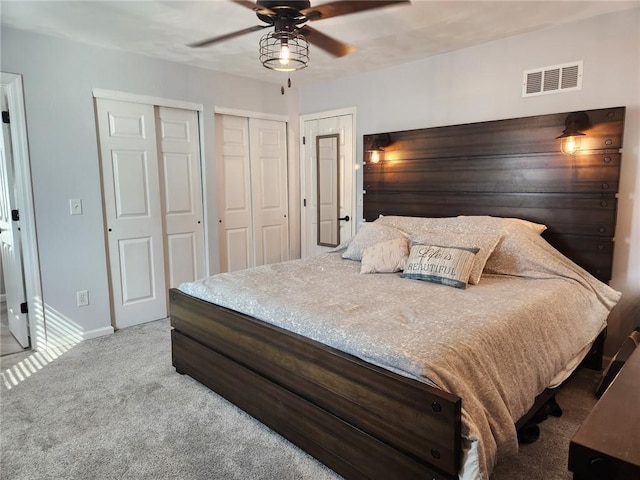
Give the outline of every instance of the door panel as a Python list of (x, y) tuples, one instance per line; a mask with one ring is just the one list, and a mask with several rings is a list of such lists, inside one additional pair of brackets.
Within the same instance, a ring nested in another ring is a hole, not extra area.
[(285, 240), (286, 232), (282, 225), (270, 225), (262, 227), (261, 235), (258, 237), (262, 239), (262, 250), (261, 254), (265, 265), (268, 264), (277, 263), (283, 261), (284, 257), (281, 252), (281, 247)]
[(225, 264), (227, 267), (227, 271), (234, 271), (249, 268), (252, 264), (252, 257), (251, 253), (253, 250), (251, 243), (252, 236), (249, 228), (239, 228), (235, 229), (225, 229), (226, 244), (234, 247), (228, 248), (224, 254)]
[[(0, 251), (4, 280), (8, 321), (10, 331), (23, 348), (29, 347), (29, 339), (27, 315), (22, 313), (20, 306), (26, 299), (22, 261), (21, 242), (18, 222), (12, 220), (11, 211), (17, 208), (14, 187), (13, 162), (11, 136), (9, 125), (2, 123), (2, 135), (0, 135)], [(2, 111), (7, 110), (5, 88), (0, 93)]]
[(253, 235), (251, 225), (251, 206), (252, 200), (250, 167), (249, 134), (247, 118), (227, 115), (216, 115), (217, 163), (218, 187), (219, 233), (220, 265), (221, 272), (233, 271), (247, 268), (254, 265), (253, 242)]
[(180, 259), (180, 261), (175, 261), (170, 263), (169, 278), (169, 284), (178, 286), (184, 282), (190, 282), (199, 277), (199, 264), (198, 260), (195, 256), (197, 249), (197, 242), (195, 234), (191, 231), (186, 233), (182, 233), (167, 235), (167, 246), (168, 250), (167, 255), (169, 259)]
[(153, 240), (149, 237), (145, 238), (125, 239), (119, 241), (120, 265), (122, 281), (123, 284), (122, 289), (123, 294), (122, 303), (125, 306), (132, 303), (153, 299), (155, 290), (153, 271)]
[(149, 184), (147, 151), (122, 151), (112, 150), (113, 183), (116, 208), (116, 218), (122, 218), (149, 217), (151, 211), (149, 203)]
[(157, 149), (155, 137), (154, 106), (98, 99), (97, 108), (107, 229), (110, 271), (112, 285), (115, 326), (121, 328), (166, 317), (167, 311), (164, 266), (163, 229)]
[(161, 165), (160, 174), (163, 187), (163, 205), (166, 240), (167, 283), (169, 288), (179, 287), (180, 283), (194, 281), (205, 276), (203, 216), (202, 201), (202, 190), (197, 112), (164, 107), (157, 107), (159, 129), (158, 133), (161, 156)]
[(251, 162), (251, 175), (253, 226), (255, 238), (255, 266), (288, 260), (288, 196), (286, 180), (287, 166), (286, 126), (284, 122), (249, 118)]

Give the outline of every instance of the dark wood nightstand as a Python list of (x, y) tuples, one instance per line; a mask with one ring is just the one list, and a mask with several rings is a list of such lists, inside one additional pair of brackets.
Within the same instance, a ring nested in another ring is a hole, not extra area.
[(620, 372), (582, 424), (570, 442), (569, 455), (569, 470), (573, 472), (573, 480), (640, 480), (640, 348), (637, 348), (625, 363)]

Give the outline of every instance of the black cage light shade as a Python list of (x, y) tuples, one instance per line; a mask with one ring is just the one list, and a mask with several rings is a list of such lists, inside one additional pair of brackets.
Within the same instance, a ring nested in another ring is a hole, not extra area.
[(308, 44), (304, 36), (294, 31), (281, 30), (269, 33), (263, 36), (260, 41), (260, 62), (267, 68), (278, 71), (289, 72), (300, 70), (308, 66), (309, 58), (309, 51)]

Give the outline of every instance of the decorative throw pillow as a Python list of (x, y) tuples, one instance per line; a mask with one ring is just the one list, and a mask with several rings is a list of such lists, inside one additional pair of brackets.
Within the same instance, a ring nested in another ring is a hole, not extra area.
[(478, 249), (474, 248), (442, 247), (444, 246), (415, 244), (411, 248), (409, 258), (405, 269), (400, 277), (426, 281), (451, 286), (456, 288), (465, 289), (474, 263), (474, 259)]
[(480, 281), (482, 273), (488, 260), (501, 238), (500, 234), (474, 232), (468, 233), (461, 233), (449, 231), (440, 231), (436, 232), (423, 232), (412, 237), (412, 243), (427, 245), (443, 245), (466, 249), (477, 249), (469, 279), (469, 283), (477, 285)]
[(342, 254), (342, 258), (354, 260), (361, 260), (365, 248), (369, 247), (381, 242), (394, 239), (409, 239), (407, 234), (393, 227), (388, 226), (375, 223), (364, 223), (347, 247), (346, 251)]
[(364, 249), (361, 261), (361, 274), (372, 273), (390, 273), (404, 270), (409, 254), (409, 243), (407, 239), (403, 238), (399, 238), (378, 243)]

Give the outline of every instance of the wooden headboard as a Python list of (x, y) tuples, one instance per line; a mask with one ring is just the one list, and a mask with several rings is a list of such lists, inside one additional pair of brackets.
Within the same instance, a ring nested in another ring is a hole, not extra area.
[[(560, 141), (556, 139), (564, 130), (568, 112), (530, 117), (368, 135), (364, 135), (364, 219), (373, 222), (380, 214), (431, 217), (447, 217), (461, 215), (486, 215), (521, 218), (547, 225), (548, 229), (543, 235), (554, 247), (602, 281), (607, 282), (611, 279), (613, 248), (625, 107), (586, 110), (591, 125), (583, 131), (581, 150), (574, 155), (565, 155), (560, 150)], [(367, 152), (380, 136), (389, 134), (390, 143), (384, 150), (383, 159), (376, 164), (367, 161)]]

